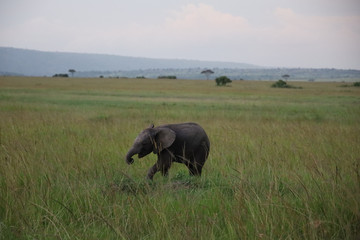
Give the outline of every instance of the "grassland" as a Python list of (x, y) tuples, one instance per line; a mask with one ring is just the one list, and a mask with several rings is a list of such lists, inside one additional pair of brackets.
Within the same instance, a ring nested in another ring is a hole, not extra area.
[[(216, 87), (214, 81), (157, 80), (136, 79), (65, 79), (0, 77), (0, 239), (360, 239), (360, 88), (340, 87), (340, 83), (292, 83), (303, 89), (270, 89), (271, 82), (243, 81), (233, 82), (231, 87)], [(201, 178), (190, 178), (184, 165), (174, 164), (167, 179), (156, 174), (153, 183), (145, 180), (146, 170), (155, 162), (155, 156), (147, 156), (128, 167), (123, 157), (139, 132), (151, 123), (157, 124), (192, 121), (200, 123), (208, 133), (212, 145), (210, 154)]]

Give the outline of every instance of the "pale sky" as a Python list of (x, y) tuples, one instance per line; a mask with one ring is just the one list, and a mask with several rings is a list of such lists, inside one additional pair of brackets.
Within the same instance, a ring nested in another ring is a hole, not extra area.
[(264, 66), (279, 67), (347, 68), (360, 69), (360, 0), (201, 0), (89, 0), (0, 0), (0, 46), (63, 52), (100, 53), (140, 57), (206, 60), (240, 62)]

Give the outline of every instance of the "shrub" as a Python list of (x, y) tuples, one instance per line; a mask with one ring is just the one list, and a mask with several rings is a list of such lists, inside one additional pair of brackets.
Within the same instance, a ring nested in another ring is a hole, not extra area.
[(226, 76), (221, 76), (215, 79), (217, 86), (224, 86), (228, 83), (229, 83), (233, 82)]
[(279, 80), (273, 84), (272, 83), (271, 87), (276, 88), (289, 88), (302, 89), (302, 87), (297, 87), (290, 85), (286, 84), (288, 83), (284, 81), (280, 79), (281, 80)]
[(276, 88), (289, 88), (290, 86), (284, 81), (280, 79), (281, 80), (279, 80), (273, 84), (272, 83), (271, 87)]
[(170, 76), (158, 76), (158, 79), (177, 79), (177, 77), (172, 75), (168, 75)]
[(358, 87), (360, 87), (360, 82), (355, 82), (354, 81), (353, 86)]
[(67, 74), (56, 74), (52, 76), (55, 77), (65, 77), (66, 78), (70, 76)]

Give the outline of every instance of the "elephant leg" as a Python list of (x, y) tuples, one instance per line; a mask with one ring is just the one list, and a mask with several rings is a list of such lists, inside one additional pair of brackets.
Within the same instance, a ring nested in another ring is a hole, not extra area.
[(162, 170), (160, 170), (163, 176), (168, 176), (168, 172), (171, 165), (170, 163), (165, 163), (167, 164), (162, 164), (161, 169)]
[(151, 180), (152, 180), (154, 175), (160, 170), (163, 176), (167, 176), (168, 174), (169, 169), (171, 166), (171, 155), (166, 153), (164, 154), (158, 155), (158, 160), (148, 171), (147, 178)]
[(148, 171), (147, 175), (147, 179), (152, 180), (153, 178), (153, 177), (157, 171), (159, 171), (158, 163), (155, 163)]
[(164, 153), (159, 156), (158, 164), (159, 168), (163, 176), (168, 176), (168, 172), (171, 166), (172, 161), (171, 154), (169, 153)]
[(205, 162), (207, 157), (207, 153), (206, 149), (202, 148), (200, 148), (194, 155), (192, 160), (188, 166), (190, 175), (201, 176), (203, 166)]
[(195, 162), (196, 163), (189, 164), (188, 168), (189, 170), (189, 174), (192, 176), (201, 176), (202, 171), (202, 167), (204, 166), (198, 164)]

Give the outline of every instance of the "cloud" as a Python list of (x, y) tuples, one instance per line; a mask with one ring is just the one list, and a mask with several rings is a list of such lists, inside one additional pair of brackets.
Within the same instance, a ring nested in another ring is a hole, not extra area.
[[(131, 45), (135, 49), (149, 55), (156, 48), (157, 57), (166, 57), (177, 56), (181, 58), (186, 58), (205, 59), (209, 57), (215, 59), (210, 52), (214, 52), (221, 47), (221, 45), (227, 42), (237, 41), (241, 38), (248, 36), (251, 27), (246, 19), (240, 16), (236, 16), (216, 10), (214, 7), (204, 4), (190, 4), (183, 7), (178, 11), (171, 11), (169, 17), (167, 17), (163, 23), (156, 25), (133, 24), (126, 29), (122, 29), (119, 33), (119, 43), (127, 46)], [(142, 55), (139, 51), (137, 54)], [(142, 42), (146, 42), (145, 46)]]
[(311, 42), (322, 41), (331, 42), (333, 39), (344, 38), (350, 39), (355, 38), (359, 39), (360, 29), (360, 25), (358, 24), (360, 21), (360, 16), (308, 16), (297, 14), (292, 10), (283, 8), (277, 8), (274, 14), (278, 20), (280, 24), (278, 28), (278, 32), (282, 37), (291, 36), (295, 37), (303, 42)]
[[(272, 64), (276, 66), (300, 66), (304, 65), (318, 67), (335, 65), (335, 57), (344, 59), (344, 61), (360, 61), (353, 53), (360, 53), (358, 43), (360, 41), (359, 16), (311, 16), (299, 14), (288, 8), (275, 8), (272, 14), (273, 22), (262, 26), (253, 25), (248, 19), (241, 16), (237, 16), (222, 12), (207, 4), (189, 4), (174, 12), (160, 25), (133, 25), (129, 28), (123, 30), (119, 37), (119, 42), (135, 51), (138, 56), (145, 55), (153, 57), (170, 57), (177, 56), (181, 58), (206, 59), (248, 62), (266, 65)], [(325, 56), (326, 61), (322, 60)]]
[(303, 59), (301, 65), (307, 64), (310, 66), (334, 66), (335, 62), (344, 61), (345, 65), (353, 62), (353, 66), (359, 66), (360, 62), (360, 47), (358, 43), (360, 40), (360, 16), (309, 16), (297, 14), (292, 9), (277, 8), (274, 13), (279, 25), (271, 27), (275, 37), (271, 40), (278, 50), (288, 51), (288, 54), (283, 54), (284, 57), (291, 59), (291, 55)]
[(201, 4), (197, 5), (190, 4), (182, 8), (182, 10), (176, 13), (174, 19), (168, 19), (165, 24), (166, 29), (173, 32), (179, 36), (185, 36), (191, 39), (193, 35), (202, 38), (207, 38), (213, 37), (217, 35), (232, 35), (247, 30), (249, 26), (248, 22), (246, 19), (239, 16), (235, 16), (215, 10), (213, 7), (205, 4)]
[(149, 34), (153, 37), (161, 36), (165, 35), (173, 37), (184, 37), (193, 34), (197, 36), (200, 34), (204, 33), (204, 31), (198, 31), (203, 30), (208, 31), (209, 27), (207, 26), (207, 22), (212, 21), (209, 16), (211, 16), (212, 7), (202, 4), (201, 6), (191, 5), (184, 6), (181, 11), (172, 11), (169, 13), (170, 17), (168, 17), (161, 23), (157, 25), (149, 24), (137, 24), (135, 23), (129, 26), (125, 31), (131, 34), (141, 37), (150, 37)]

